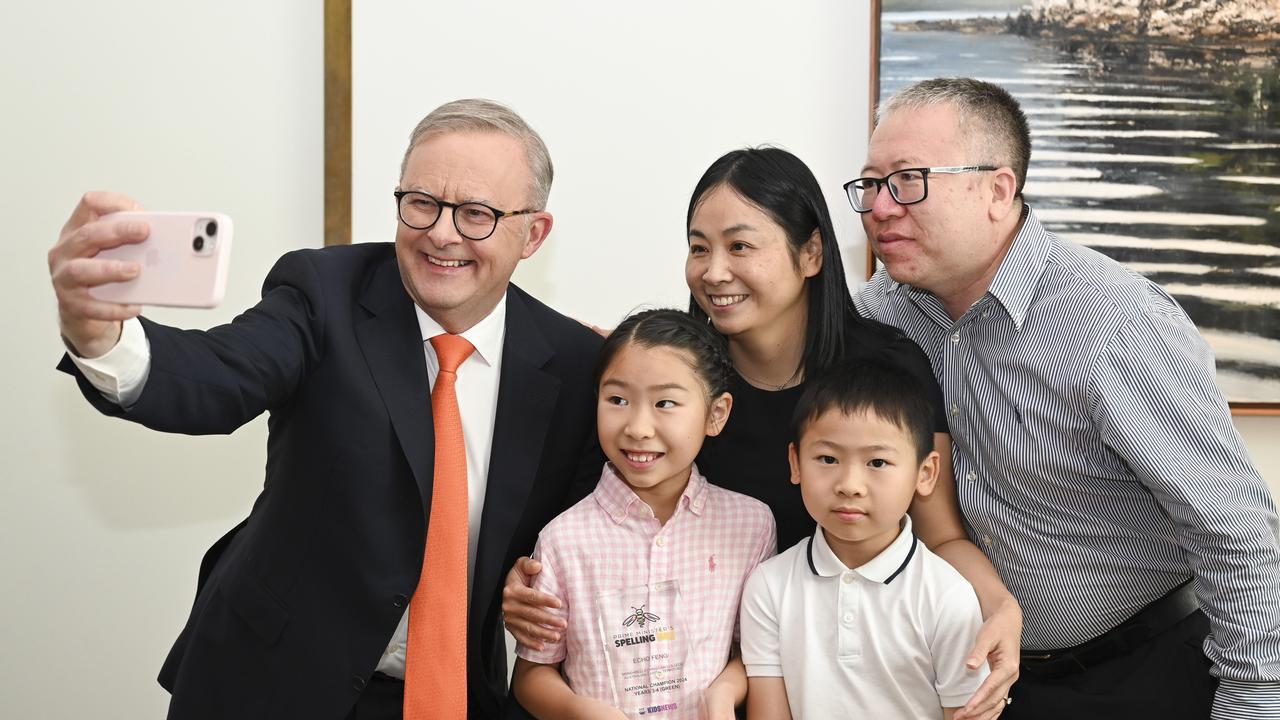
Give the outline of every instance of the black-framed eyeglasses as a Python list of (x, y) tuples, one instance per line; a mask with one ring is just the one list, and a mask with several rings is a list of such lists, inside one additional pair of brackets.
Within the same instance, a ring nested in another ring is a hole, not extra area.
[(399, 219), (408, 227), (419, 230), (431, 229), (439, 219), (444, 208), (452, 208), (453, 225), (461, 236), (474, 241), (484, 240), (493, 234), (501, 218), (537, 212), (534, 208), (515, 211), (501, 211), (480, 202), (449, 203), (422, 191), (394, 191), (397, 202)]
[(928, 197), (928, 175), (933, 174), (956, 174), (997, 170), (997, 166), (983, 165), (968, 166), (904, 168), (893, 172), (883, 177), (861, 177), (846, 183), (843, 187), (854, 210), (859, 213), (865, 213), (870, 211), (882, 187), (887, 186), (893, 199), (900, 205), (909, 205), (921, 202)]

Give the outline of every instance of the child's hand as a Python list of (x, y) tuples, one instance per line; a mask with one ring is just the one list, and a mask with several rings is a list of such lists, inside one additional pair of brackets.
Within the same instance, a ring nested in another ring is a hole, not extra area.
[(520, 557), (508, 574), (503, 590), (502, 614), (505, 627), (519, 643), (535, 650), (544, 650), (543, 641), (558, 642), (561, 636), (561, 631), (567, 627), (566, 620), (541, 609), (545, 607), (562, 608), (562, 602), (554, 596), (534, 590), (530, 587), (532, 577), (541, 571), (541, 563), (528, 557)]

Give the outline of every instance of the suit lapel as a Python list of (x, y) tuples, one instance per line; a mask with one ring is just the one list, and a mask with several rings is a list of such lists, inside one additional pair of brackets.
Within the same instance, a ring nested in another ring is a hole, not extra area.
[(423, 344), (412, 300), (404, 290), (394, 259), (380, 268), (359, 302), (373, 315), (355, 326), (355, 334), (381, 397), (388, 411), (393, 428), (419, 488), (424, 508), (423, 518), (429, 517), (434, 463), (434, 442), (429, 383)]
[[(560, 387), (559, 379), (542, 369), (555, 353), (537, 328), (531, 309), (523, 300), (521, 291), (508, 289), (505, 335), (486, 492), (472, 587), (496, 589), (510, 543), (536, 478), (542, 448), (551, 423)], [(429, 385), (423, 345), (412, 301), (403, 289), (394, 261), (382, 267), (360, 302), (372, 316), (355, 326), (357, 339), (418, 486), (423, 503), (423, 517), (429, 517), (434, 458), (434, 442)], [(493, 597), (490, 592), (473, 593), (473, 612), (483, 617)]]
[[(507, 313), (502, 365), (489, 466), (487, 487), (473, 582), (473, 588), (496, 588), (505, 569), (502, 565), (536, 477), (543, 446), (553, 415), (560, 386), (558, 378), (542, 369), (555, 353), (538, 330), (531, 311), (519, 291), (511, 287), (507, 294)], [(473, 593), (473, 612), (482, 617), (491, 598), (489, 592)]]

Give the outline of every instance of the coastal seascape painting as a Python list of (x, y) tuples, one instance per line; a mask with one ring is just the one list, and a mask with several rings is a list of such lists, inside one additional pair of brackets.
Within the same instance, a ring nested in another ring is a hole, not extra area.
[(1028, 116), (1034, 142), (1025, 195), (1046, 227), (1061, 237), (1105, 253), (1163, 286), (1183, 306), (1215, 352), (1220, 385), (1237, 413), (1280, 413), (1280, 0), (1040, 0), (1017, 2), (994, 0), (886, 0), (873, 4), (873, 27), (879, 27), (878, 93), (883, 98), (915, 80), (938, 76), (973, 76), (1000, 84), (1018, 98)]

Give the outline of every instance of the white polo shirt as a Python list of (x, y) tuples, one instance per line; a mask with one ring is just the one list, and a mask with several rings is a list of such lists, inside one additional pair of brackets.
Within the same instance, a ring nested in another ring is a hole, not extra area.
[(747, 582), (741, 606), (741, 649), (748, 677), (783, 677), (793, 718), (873, 717), (910, 719), (943, 717), (942, 707), (963, 707), (989, 672), (986, 665), (971, 671), (964, 665), (982, 622), (979, 603), (971, 585), (954, 569), (916, 540), (908, 516), (898, 537), (884, 552), (852, 571), (831, 550), (819, 525), (813, 536), (759, 566)]

